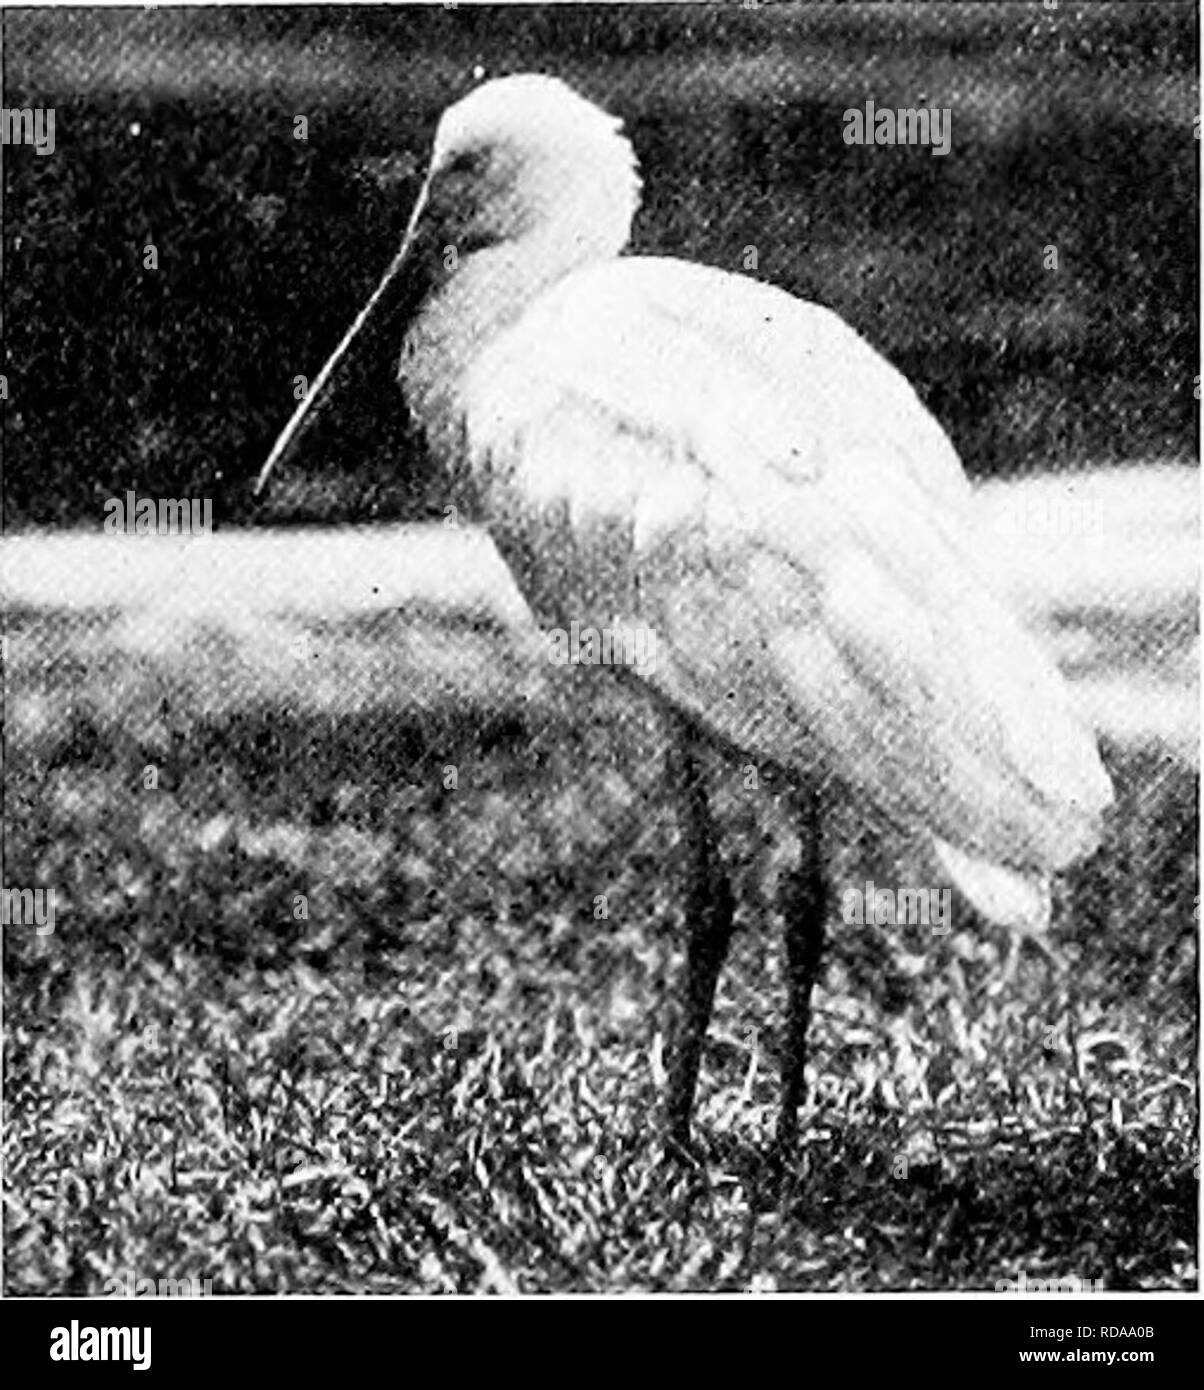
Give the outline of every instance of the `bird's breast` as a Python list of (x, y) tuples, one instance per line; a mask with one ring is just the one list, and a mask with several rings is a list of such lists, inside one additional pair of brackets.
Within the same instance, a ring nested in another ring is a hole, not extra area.
[(403, 341), (397, 376), (408, 406), (423, 430), (434, 456), (446, 466), (456, 468), (464, 444), (467, 384), (477, 363), (487, 354), (502, 334), (513, 328), (547, 288), (563, 275), (564, 269), (554, 257), (541, 253), (541, 247), (517, 242), (486, 248), (463, 259), (427, 297)]

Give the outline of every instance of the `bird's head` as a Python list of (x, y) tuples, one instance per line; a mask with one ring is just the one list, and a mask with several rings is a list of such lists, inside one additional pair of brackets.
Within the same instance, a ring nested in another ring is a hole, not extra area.
[(561, 254), (577, 262), (616, 255), (626, 245), (639, 196), (640, 182), (631, 145), (621, 132), (621, 123), (555, 77), (523, 73), (482, 84), (445, 112), (437, 129), (424, 196), (423, 220), (441, 228), (441, 241), (465, 255), (486, 246), (532, 237), (560, 244)]
[(283, 457), (326, 390), (329, 380), (370, 316), (411, 312), (430, 290), (478, 252), (501, 246), (525, 245), (551, 278), (587, 263), (617, 255), (625, 246), (639, 199), (640, 182), (631, 145), (621, 133), (620, 122), (552, 76), (521, 74), (484, 82), (444, 112), (437, 128), (431, 160), (399, 249), (377, 287), (281, 433), (259, 475), (254, 492), (260, 493), (273, 466)]

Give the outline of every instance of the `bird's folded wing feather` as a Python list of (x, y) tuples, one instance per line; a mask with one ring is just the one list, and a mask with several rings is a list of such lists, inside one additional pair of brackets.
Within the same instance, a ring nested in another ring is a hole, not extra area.
[(655, 663), (645, 673), (651, 683), (736, 747), (799, 769), (827, 766), (901, 822), (928, 831), (962, 857), (1042, 874), (1092, 850), (1111, 791), (1091, 734), (1079, 725), (1055, 668), (991, 591), (988, 552), (972, 521), (972, 496), (950, 443), (900, 375), (833, 314), (755, 282), (678, 262), (631, 259), (571, 276), (479, 357), (463, 392), (468, 446), (489, 498), (490, 527), (536, 615), (547, 624), (642, 625), (655, 633)]

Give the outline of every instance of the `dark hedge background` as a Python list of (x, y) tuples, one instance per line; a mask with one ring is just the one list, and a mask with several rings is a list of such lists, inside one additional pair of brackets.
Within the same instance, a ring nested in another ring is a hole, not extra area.
[[(391, 256), (419, 180), (439, 112), (470, 85), (472, 68), (558, 72), (623, 118), (642, 162), (647, 194), (633, 245), (740, 270), (743, 247), (757, 246), (760, 276), (837, 309), (908, 374), (977, 474), (1155, 456), (1196, 457), (1197, 261), (1196, 17), (1194, 4), (912, 6), (467, 8), (5, 12), (6, 104), (55, 106), (57, 151), (49, 158), (15, 146), (5, 156), (6, 522), (101, 524), (103, 499), (126, 490), (213, 497), (219, 525), (254, 516), (246, 485), (292, 406), (292, 377), (314, 374)], [(420, 517), (433, 506), (390, 374), (397, 344), (380, 343), (378, 374), (357, 382), (312, 436), (307, 462), (327, 483), (259, 512), (270, 518)], [(865, 103), (951, 107), (953, 152), (845, 146), (841, 113)], [(1060, 270), (1042, 269), (1044, 244), (1059, 246)], [(159, 270), (141, 268), (147, 241), (159, 247)], [(293, 140), (295, 115), (309, 117), (308, 143)]]

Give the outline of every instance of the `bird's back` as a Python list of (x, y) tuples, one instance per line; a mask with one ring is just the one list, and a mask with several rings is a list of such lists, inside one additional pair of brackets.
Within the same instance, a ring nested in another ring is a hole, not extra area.
[(653, 685), (735, 746), (806, 773), (828, 765), (892, 816), (947, 843), (959, 876), (993, 862), (1040, 875), (1094, 849), (1111, 791), (1091, 734), (1077, 723), (1062, 678), (992, 591), (989, 548), (974, 524), (970, 490), (952, 445), (902, 376), (832, 312), (745, 278), (673, 260), (628, 257), (574, 272), (546, 291), (476, 354), (455, 391), (470, 460), (485, 489), (489, 526), (536, 615), (549, 624), (643, 624), (657, 633)]

